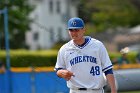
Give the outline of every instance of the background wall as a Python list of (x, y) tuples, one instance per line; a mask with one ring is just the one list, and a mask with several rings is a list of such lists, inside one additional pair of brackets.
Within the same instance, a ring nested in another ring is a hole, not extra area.
[[(11, 79), (10, 84), (11, 88), (10, 88), (11, 93), (68, 93), (69, 89), (66, 87), (66, 83), (65, 80), (56, 76), (55, 72), (11, 72)], [(0, 93), (6, 93), (6, 89), (7, 89), (5, 85), (6, 77), (5, 79), (5, 74), (0, 74)]]

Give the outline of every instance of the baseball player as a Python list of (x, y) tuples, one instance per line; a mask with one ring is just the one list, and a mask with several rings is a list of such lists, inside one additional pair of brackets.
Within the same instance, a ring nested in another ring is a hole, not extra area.
[(57, 60), (55, 67), (56, 74), (60, 77), (64, 78), (67, 82), (67, 85), (70, 89), (70, 93), (104, 93), (103, 87), (104, 87), (106, 83), (106, 78), (111, 88), (111, 93), (117, 93), (115, 83), (114, 77), (113, 75), (112, 64), (109, 57), (105, 47), (104, 47), (103, 43), (98, 40), (95, 39), (88, 36), (84, 36), (84, 34), (86, 30), (85, 29), (83, 20), (81, 18), (73, 17), (75, 18), (71, 18), (68, 22), (68, 28), (69, 34), (72, 40), (65, 44), (61, 47), (58, 53)]

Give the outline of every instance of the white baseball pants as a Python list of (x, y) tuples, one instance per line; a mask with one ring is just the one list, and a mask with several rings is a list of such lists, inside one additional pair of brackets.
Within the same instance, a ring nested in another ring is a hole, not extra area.
[(92, 89), (86, 90), (82, 90), (70, 89), (70, 93), (104, 93), (104, 90), (103, 89), (95, 90), (90, 90)]

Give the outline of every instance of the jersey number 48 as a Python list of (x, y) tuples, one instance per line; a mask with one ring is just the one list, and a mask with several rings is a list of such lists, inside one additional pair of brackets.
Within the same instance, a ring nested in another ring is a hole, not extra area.
[(96, 75), (100, 75), (100, 67), (98, 66), (92, 66), (90, 71), (90, 75), (91, 73), (94, 77)]

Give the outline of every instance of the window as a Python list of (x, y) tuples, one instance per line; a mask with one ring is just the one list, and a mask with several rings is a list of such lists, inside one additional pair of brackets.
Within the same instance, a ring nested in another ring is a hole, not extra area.
[(52, 28), (50, 28), (50, 41), (53, 42), (54, 40), (54, 29)]
[(62, 12), (59, 10), (61, 9), (60, 5), (60, 1), (58, 0), (57, 0), (56, 5), (57, 6), (56, 9), (57, 13), (58, 13)]
[(39, 36), (39, 35), (36, 31), (33, 36), (33, 40), (36, 41), (38, 40)]
[(52, 14), (53, 11), (53, 0), (50, 0), (49, 3), (49, 9)]
[(57, 36), (59, 41), (62, 41), (63, 37), (62, 39), (62, 28), (60, 26), (58, 29), (58, 36)]

